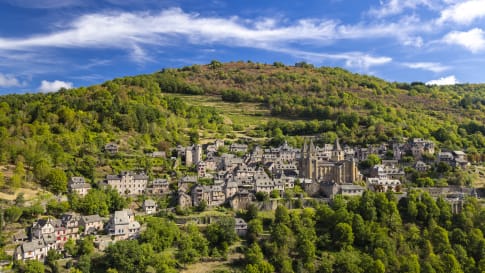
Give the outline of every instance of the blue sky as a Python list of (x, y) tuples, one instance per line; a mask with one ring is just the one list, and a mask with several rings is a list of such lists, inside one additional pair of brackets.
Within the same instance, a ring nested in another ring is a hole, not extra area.
[(76, 87), (97, 84), (116, 77), (154, 72), (166, 67), (180, 67), (193, 64), (205, 64), (213, 60), (228, 61), (249, 60), (265, 63), (279, 61), (291, 65), (302, 60), (318, 66), (338, 66), (357, 73), (371, 74), (389, 81), (407, 82), (418, 81), (437, 84), (480, 83), (485, 81), (485, 0), (389, 0), (375, 1), (315, 0), (311, 1), (261, 0), (228, 1), (214, 0), (199, 1), (191, 0), (0, 0), (0, 94), (34, 92), (51, 92), (63, 87)]

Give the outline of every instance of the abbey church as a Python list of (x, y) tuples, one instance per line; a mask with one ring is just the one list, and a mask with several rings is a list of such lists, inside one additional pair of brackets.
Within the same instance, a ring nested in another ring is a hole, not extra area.
[(312, 180), (313, 182), (322, 183), (351, 184), (357, 181), (362, 180), (362, 176), (358, 170), (357, 163), (354, 159), (348, 160), (345, 159), (345, 154), (341, 147), (338, 139), (336, 139), (334, 145), (327, 145), (323, 148), (316, 147), (311, 139), (309, 144), (305, 141), (301, 151), (300, 162), (300, 174), (303, 178)]

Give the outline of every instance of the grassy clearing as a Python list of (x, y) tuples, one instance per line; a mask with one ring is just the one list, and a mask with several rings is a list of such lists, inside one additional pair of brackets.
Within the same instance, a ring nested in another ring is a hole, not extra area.
[(227, 261), (214, 261), (210, 262), (202, 262), (186, 266), (188, 267), (180, 272), (185, 273), (208, 273), (213, 271), (217, 269), (225, 269), (227, 270), (231, 268), (229, 262)]
[(243, 126), (245, 128), (253, 128), (270, 120), (275, 118), (270, 116), (270, 111), (260, 103), (256, 103), (240, 102), (241, 103), (225, 102), (218, 96), (193, 95), (173, 94), (169, 94), (172, 96), (178, 97), (184, 100), (187, 104), (192, 105), (212, 107), (221, 112), (224, 118), (224, 122), (229, 125), (235, 124)]
[(470, 171), (474, 178), (473, 182), (473, 186), (479, 188), (484, 188), (485, 186), (485, 166), (472, 166), (470, 169)]
[(38, 195), (40, 191), (36, 189), (23, 188), (19, 188), (13, 192), (7, 192), (9, 193), (4, 192), (0, 192), (0, 199), (6, 200), (10, 201), (15, 200), (18, 195), (18, 194), (23, 193), (24, 195), (25, 200), (31, 200), (38, 196)]
[[(260, 103), (241, 102), (237, 103), (231, 102), (223, 102), (220, 96), (196, 95), (172, 94), (168, 95), (180, 98), (188, 104), (190, 105), (212, 107), (219, 111), (224, 119), (224, 123), (227, 125), (233, 126), (233, 131), (231, 139), (238, 138), (250, 138), (256, 141), (263, 141), (267, 138), (258, 138), (250, 137), (250, 132), (261, 125), (265, 124), (271, 120), (286, 120), (297, 121), (301, 119), (287, 119), (280, 117), (271, 116), (271, 112), (267, 107)], [(209, 142), (216, 138), (221, 138), (219, 137), (215, 137), (215, 134), (207, 131), (203, 133), (204, 136), (202, 142)]]
[[(232, 252), (228, 255), (228, 259), (224, 261), (214, 261), (200, 262), (193, 264), (189, 265), (184, 269), (179, 272), (186, 273), (209, 273), (215, 270), (219, 269), (219, 270), (223, 269), (231, 271), (238, 267), (236, 264), (245, 256), (241, 253), (236, 252)], [(240, 246), (240, 243), (235, 245), (230, 248), (233, 249)]]

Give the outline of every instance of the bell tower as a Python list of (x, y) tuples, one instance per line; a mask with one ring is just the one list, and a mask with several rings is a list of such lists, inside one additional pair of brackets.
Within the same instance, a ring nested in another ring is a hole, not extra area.
[(336, 138), (333, 148), (331, 156), (331, 160), (334, 161), (340, 161), (344, 160), (345, 156), (345, 154), (340, 145), (339, 140), (340, 139)]

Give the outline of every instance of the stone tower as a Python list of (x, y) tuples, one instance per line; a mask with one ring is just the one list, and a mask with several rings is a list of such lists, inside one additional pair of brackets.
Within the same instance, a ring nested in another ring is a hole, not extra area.
[(191, 146), (187, 147), (186, 146), (185, 153), (185, 160), (186, 166), (190, 167), (193, 163), (193, 147)]
[(193, 156), (193, 164), (197, 165), (198, 163), (202, 161), (202, 146), (200, 144), (196, 144), (198, 145), (195, 145)]
[(300, 161), (300, 165), (301, 175), (304, 178), (313, 179), (315, 178), (316, 162), (317, 164), (316, 155), (316, 149), (313, 143), (313, 140), (310, 140), (310, 144), (308, 146), (305, 140), (301, 153)]
[(336, 138), (331, 155), (331, 160), (336, 162), (344, 160), (345, 156), (345, 154), (340, 145), (339, 140), (340, 139)]

